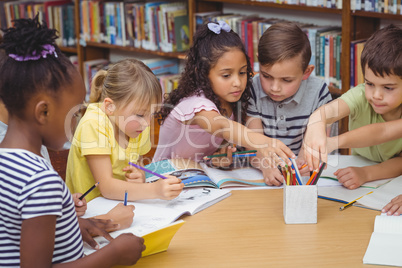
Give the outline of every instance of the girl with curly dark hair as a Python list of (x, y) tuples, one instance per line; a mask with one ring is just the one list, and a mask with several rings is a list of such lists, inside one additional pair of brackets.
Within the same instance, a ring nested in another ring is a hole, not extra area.
[[(250, 62), (240, 37), (222, 20), (217, 23), (209, 23), (204, 25), (196, 32), (193, 45), (188, 52), (186, 66), (179, 83), (178, 88), (170, 93), (159, 113), (159, 118), (161, 124), (159, 142), (154, 158), (155, 161), (171, 158), (187, 158), (199, 161), (205, 156), (215, 153), (225, 141), (257, 150), (269, 165), (275, 166), (282, 161), (278, 158), (287, 159), (294, 156), (290, 149), (285, 146), (282, 142), (251, 131), (242, 125), (245, 121), (248, 100), (250, 96), (251, 79), (253, 75)], [(232, 151), (229, 147), (228, 154)]]

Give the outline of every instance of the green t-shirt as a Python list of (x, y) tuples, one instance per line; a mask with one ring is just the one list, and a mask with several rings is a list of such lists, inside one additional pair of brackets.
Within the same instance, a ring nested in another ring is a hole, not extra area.
[[(374, 111), (365, 96), (365, 88), (364, 84), (361, 84), (349, 90), (340, 97), (348, 105), (350, 110), (349, 121), (349, 131), (363, 126), (376, 123), (385, 122), (382, 116)], [(363, 156), (375, 162), (383, 162), (401, 153), (402, 151), (402, 138), (399, 139), (373, 146), (361, 148), (353, 148), (351, 153)]]

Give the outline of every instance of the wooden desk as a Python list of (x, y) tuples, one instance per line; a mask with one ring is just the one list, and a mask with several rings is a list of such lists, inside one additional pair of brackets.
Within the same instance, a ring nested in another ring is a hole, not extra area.
[(361, 208), (351, 207), (343, 211), (339, 211), (340, 203), (318, 199), (318, 224), (286, 225), (283, 219), (283, 199), (282, 189), (275, 190), (244, 190), (232, 191), (232, 196), (192, 216), (183, 217), (186, 222), (176, 234), (169, 247), (168, 251), (142, 258), (133, 268), (152, 267), (244, 267), (336, 267), (382, 267), (362, 264), (362, 260), (374, 227), (374, 219), (380, 212)]

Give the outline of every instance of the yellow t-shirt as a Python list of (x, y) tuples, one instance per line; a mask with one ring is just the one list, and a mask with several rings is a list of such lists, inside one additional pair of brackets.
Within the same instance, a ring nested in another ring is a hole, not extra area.
[[(374, 111), (365, 96), (365, 87), (363, 83), (345, 92), (340, 98), (346, 102), (350, 109), (349, 122), (349, 131), (369, 124), (385, 122), (382, 116)], [(361, 148), (353, 148), (351, 153), (360, 155), (376, 162), (383, 162), (402, 153), (402, 138), (373, 146)]]
[[(113, 171), (113, 177), (117, 179), (125, 180), (125, 173), (122, 169), (127, 166), (129, 161), (136, 163), (140, 155), (143, 155), (150, 151), (151, 147), (150, 138), (150, 127), (148, 127), (136, 138), (130, 138), (129, 143), (126, 149), (120, 147), (114, 136), (114, 129), (108, 117), (100, 108), (100, 103), (89, 105), (84, 115), (80, 121), (75, 132), (69, 153), (66, 172), (66, 184), (72, 193), (83, 193), (96, 183), (87, 163), (85, 155), (110, 155), (110, 158)], [(96, 188), (84, 198), (89, 201), (100, 195), (100, 190)]]

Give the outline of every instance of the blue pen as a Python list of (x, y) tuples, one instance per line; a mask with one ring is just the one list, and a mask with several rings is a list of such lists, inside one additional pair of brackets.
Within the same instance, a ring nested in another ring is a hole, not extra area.
[(129, 164), (139, 169), (154, 175), (158, 177), (163, 179), (167, 179), (168, 178), (162, 175), (152, 171), (146, 168), (135, 164), (131, 162), (129, 162)]
[(124, 199), (124, 206), (127, 206), (127, 202), (128, 194), (126, 189)]

